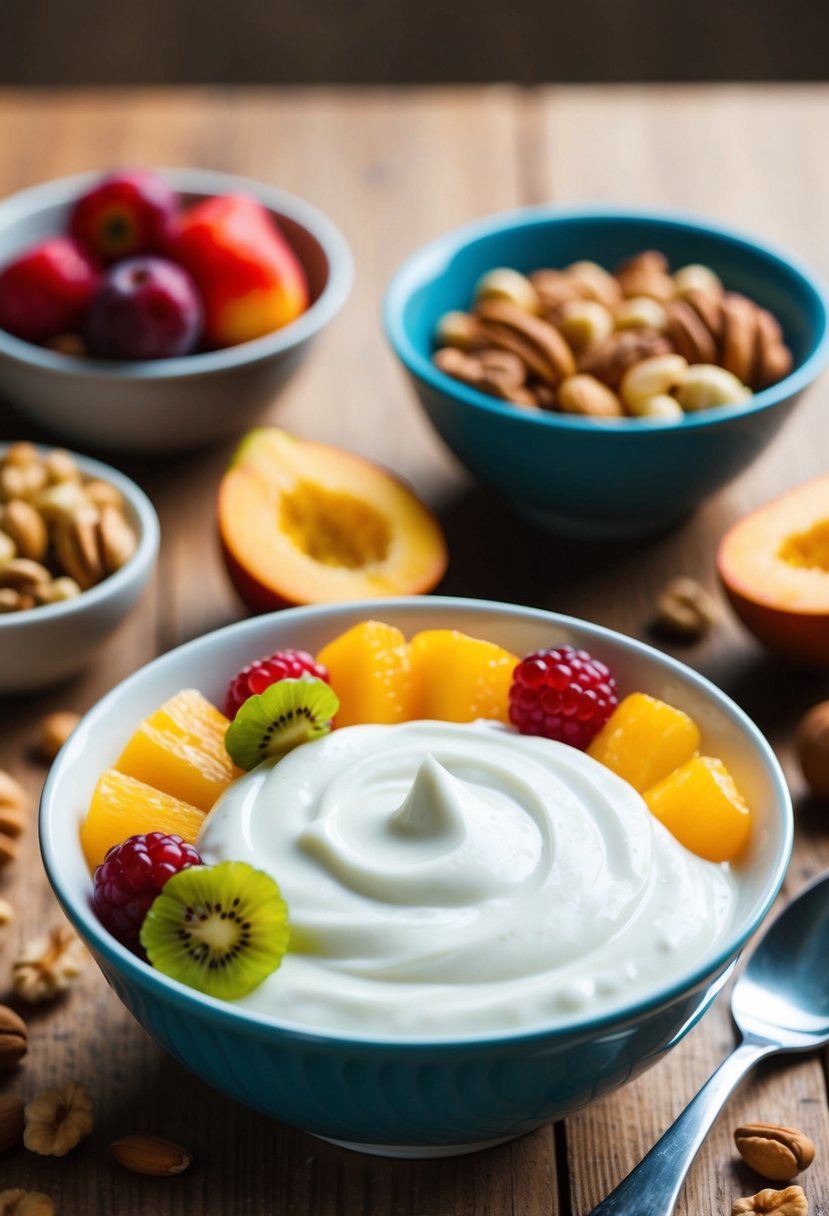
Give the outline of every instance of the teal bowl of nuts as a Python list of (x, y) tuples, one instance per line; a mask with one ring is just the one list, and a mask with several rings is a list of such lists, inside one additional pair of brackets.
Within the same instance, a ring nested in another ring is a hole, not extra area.
[(803, 390), (817, 377), (829, 358), (826, 290), (816, 276), (791, 255), (739, 231), (680, 214), (584, 207), (570, 210), (544, 206), (498, 215), (449, 233), (414, 253), (393, 276), (383, 305), (386, 333), (432, 426), (468, 470), (532, 523), (568, 534), (601, 537), (647, 535), (677, 523), (751, 464), (777, 434)]
[(143, 491), (131, 480), (108, 465), (74, 453), (19, 442), (0, 446), (0, 693), (21, 693), (54, 685), (78, 673), (93, 660), (103, 644), (129, 614), (150, 579), (158, 551), (159, 525), (155, 510)]

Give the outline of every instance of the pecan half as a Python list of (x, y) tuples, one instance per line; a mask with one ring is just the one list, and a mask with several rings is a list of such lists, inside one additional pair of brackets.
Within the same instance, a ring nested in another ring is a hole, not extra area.
[(717, 343), (699, 315), (690, 304), (682, 300), (671, 300), (664, 304), (668, 319), (668, 332), (673, 341), (677, 351), (685, 357), (689, 364), (703, 363), (708, 364), (716, 363), (718, 354)]
[(540, 380), (555, 387), (560, 381), (576, 371), (575, 362), (572, 350), (557, 329), (547, 321), (524, 312), (513, 305), (497, 300), (484, 300), (476, 307), (485, 335), (493, 346), (511, 351), (519, 356)]
[(737, 293), (726, 293), (722, 301), (723, 331), (722, 354), (722, 365), (734, 374), (743, 384), (750, 384), (754, 362), (757, 325), (756, 316), (757, 308), (751, 301)]
[(791, 352), (784, 344), (780, 326), (775, 317), (765, 309), (759, 308), (755, 312), (756, 330), (755, 358), (752, 376), (752, 386), (760, 389), (768, 387), (782, 379), (791, 371), (793, 361)]
[(684, 301), (691, 306), (700, 318), (717, 345), (721, 342), (723, 332), (723, 317), (721, 307), (721, 293), (714, 293), (697, 288), (693, 288), (684, 294)]
[(788, 1181), (811, 1164), (815, 1155), (815, 1144), (805, 1133), (795, 1128), (758, 1122), (744, 1125), (737, 1128), (734, 1133), (735, 1144), (740, 1154), (749, 1166), (764, 1177), (777, 1181)]

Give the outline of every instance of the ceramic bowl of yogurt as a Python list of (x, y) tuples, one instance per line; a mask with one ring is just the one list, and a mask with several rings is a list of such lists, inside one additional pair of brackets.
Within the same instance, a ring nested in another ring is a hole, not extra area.
[[(539, 610), (472, 600), (421, 598), (303, 608), (246, 621), (189, 643), (132, 674), (88, 713), (50, 771), (41, 804), (41, 847), (54, 891), (118, 996), (154, 1038), (206, 1082), (253, 1109), (353, 1149), (392, 1156), (442, 1156), (481, 1149), (568, 1114), (623, 1084), (663, 1056), (708, 1008), (780, 889), (792, 845), (791, 805), (782, 773), (766, 740), (735, 704), (699, 675), (650, 647), (593, 625)], [(716, 867), (687, 852), (653, 821), (633, 788), (579, 752), (487, 724), (405, 723), (398, 727), (359, 726), (336, 731), (246, 775), (221, 798), (198, 839), (205, 861), (244, 860), (275, 873), (288, 903), (295, 949), (260, 987), (239, 1002), (220, 1002), (166, 977), (124, 949), (95, 918), (78, 830), (99, 774), (114, 762), (139, 720), (184, 687), (196, 687), (220, 705), (229, 680), (247, 661), (288, 645), (316, 652), (332, 638), (368, 616), (397, 625), (407, 637), (426, 628), (453, 628), (497, 643), (518, 654), (562, 643), (580, 646), (610, 664), (622, 692), (648, 692), (689, 713), (701, 727), (704, 750), (723, 759), (753, 810), (752, 840), (738, 862)]]

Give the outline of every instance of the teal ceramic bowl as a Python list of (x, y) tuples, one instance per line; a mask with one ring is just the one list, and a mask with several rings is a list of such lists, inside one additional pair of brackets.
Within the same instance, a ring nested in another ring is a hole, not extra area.
[[(478, 480), (491, 487), (518, 513), (540, 526), (574, 535), (613, 537), (651, 533), (671, 526), (751, 464), (777, 434), (800, 394), (822, 370), (829, 356), (826, 292), (816, 277), (789, 255), (745, 234), (689, 217), (648, 211), (541, 207), (500, 214), (452, 232), (416, 251), (395, 274), (387, 291), (384, 309), (387, 337), (407, 372), (426, 415), (445, 443)], [(647, 247), (662, 250), (674, 268), (696, 261), (712, 266), (729, 289), (741, 291), (772, 311), (781, 322), (795, 361), (791, 375), (740, 406), (718, 408), (670, 422), (627, 419), (601, 423), (568, 415), (524, 412), (449, 378), (432, 365), (433, 336), (438, 319), (449, 310), (469, 308), (478, 279), (493, 267), (510, 266), (525, 272), (588, 258), (608, 267)]]
[[(393, 1156), (439, 1156), (471, 1151), (521, 1134), (575, 1110), (618, 1087), (658, 1060), (697, 1020), (715, 997), (743, 945), (765, 916), (781, 884), (791, 849), (792, 815), (784, 778), (768, 744), (738, 707), (702, 677), (655, 650), (596, 626), (533, 609), (461, 599), (419, 598), (296, 609), (250, 620), (200, 638), (159, 658), (118, 685), (85, 716), (52, 767), (43, 792), (40, 816), (41, 850), (54, 891), (118, 997), (159, 1044), (206, 1082), (253, 1110), (351, 1148)], [(713, 944), (704, 962), (648, 992), (645, 998), (599, 1017), (583, 1016), (531, 1032), (456, 1035), (424, 1039), (313, 1032), (214, 1000), (161, 975), (118, 944), (98, 923), (90, 904), (91, 883), (79, 845), (78, 829), (100, 772), (112, 764), (140, 719), (181, 688), (196, 687), (221, 704), (229, 678), (247, 661), (289, 644), (315, 652), (327, 641), (368, 615), (398, 625), (407, 636), (421, 629), (451, 627), (498, 642), (519, 654), (561, 642), (585, 647), (611, 664), (623, 690), (640, 689), (662, 697), (692, 713), (702, 726), (705, 745), (725, 760), (752, 805), (756, 821), (749, 854), (740, 870), (735, 918), (725, 938)]]

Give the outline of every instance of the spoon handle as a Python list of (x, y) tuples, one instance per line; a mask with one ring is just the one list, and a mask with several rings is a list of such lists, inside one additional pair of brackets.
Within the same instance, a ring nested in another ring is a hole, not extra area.
[(639, 1164), (602, 1203), (593, 1210), (590, 1216), (640, 1216), (645, 1211), (651, 1216), (671, 1216), (687, 1172), (713, 1123), (729, 1096), (742, 1078), (760, 1059), (776, 1051), (776, 1046), (766, 1041), (746, 1039), (723, 1062), (685, 1109)]

